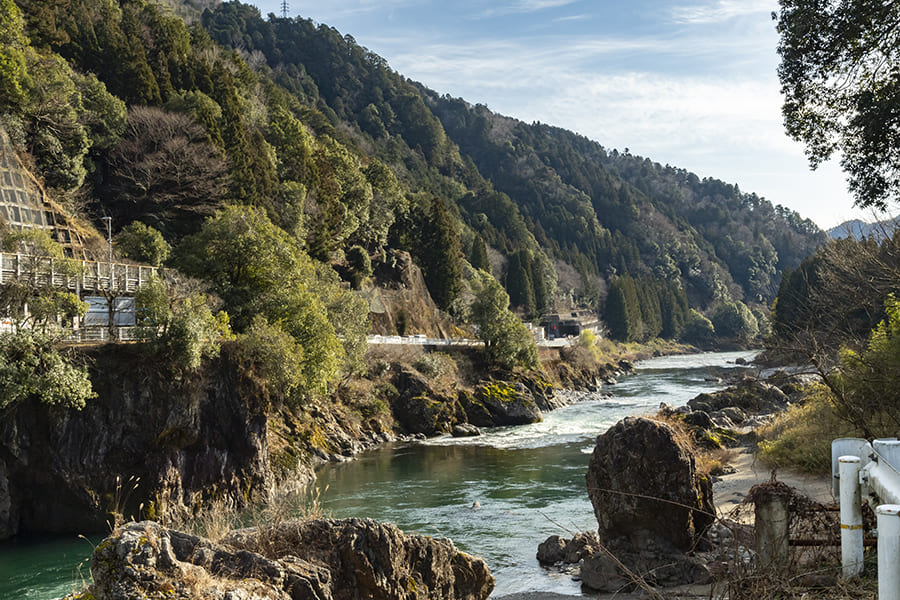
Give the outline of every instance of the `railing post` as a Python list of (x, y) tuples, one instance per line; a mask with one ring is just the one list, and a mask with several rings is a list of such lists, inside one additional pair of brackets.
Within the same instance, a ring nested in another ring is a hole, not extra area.
[(878, 577), (878, 600), (900, 600), (900, 505), (887, 504), (876, 507), (878, 538), (877, 545)]
[(840, 476), (840, 508), (841, 530), (842, 572), (843, 578), (851, 578), (861, 574), (863, 565), (863, 533), (860, 486), (859, 482), (860, 460), (859, 456), (841, 456), (839, 460)]
[(871, 453), (871, 448), (866, 440), (862, 438), (839, 438), (832, 441), (831, 449), (832, 453), (832, 467), (833, 483), (832, 496), (839, 499), (840, 495), (839, 458), (846, 455), (852, 455), (859, 456), (861, 459)]

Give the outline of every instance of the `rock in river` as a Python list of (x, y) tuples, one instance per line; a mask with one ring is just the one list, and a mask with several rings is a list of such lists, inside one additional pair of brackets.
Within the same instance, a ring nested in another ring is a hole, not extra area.
[[(644, 418), (627, 417), (597, 438), (586, 478), (588, 491), (599, 525), (598, 532), (601, 543), (623, 563), (636, 573), (653, 573), (654, 580), (661, 585), (688, 583), (705, 577), (705, 569), (684, 554), (693, 548), (714, 518), (711, 481), (697, 474), (694, 457), (679, 441), (672, 427), (665, 423)], [(598, 553), (582, 565), (583, 582), (594, 589), (605, 589), (604, 581), (613, 586), (620, 584), (620, 573), (606, 553)]]

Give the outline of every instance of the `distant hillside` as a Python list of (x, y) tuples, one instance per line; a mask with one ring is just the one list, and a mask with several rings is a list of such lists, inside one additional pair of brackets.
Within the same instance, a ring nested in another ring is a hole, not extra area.
[(895, 217), (892, 219), (870, 223), (859, 219), (855, 219), (844, 222), (826, 231), (827, 235), (833, 239), (850, 238), (859, 240), (860, 239), (873, 237), (880, 239), (892, 235), (894, 231), (900, 223), (900, 217)]
[[(464, 100), (442, 96), (392, 70), (386, 61), (331, 27), (305, 19), (263, 19), (257, 8), (237, 2), (219, 4), (185, 3), (175, 10), (143, 0), (90, 0), (49, 4), (20, 0), (27, 37), (0, 39), (0, 43), (33, 78), (21, 77), (15, 69), (0, 73), (7, 90), (3, 123), (52, 190), (88, 217), (113, 216), (114, 233), (135, 219), (159, 230), (174, 247), (200, 230), (206, 218), (229, 205), (255, 206), (319, 265), (329, 265), (354, 287), (395, 250), (407, 250), (423, 271), (428, 289), (440, 308), (459, 321), (467, 320), (474, 269), (489, 270), (505, 287), (513, 307), (530, 319), (553, 309), (581, 306), (633, 322), (628, 338), (677, 337), (691, 308), (709, 315), (722, 304), (742, 302), (763, 311), (773, 299), (782, 271), (795, 267), (827, 238), (811, 221), (734, 186), (603, 146), (578, 134), (539, 123), (525, 124)], [(50, 99), (66, 98), (65, 108)]]

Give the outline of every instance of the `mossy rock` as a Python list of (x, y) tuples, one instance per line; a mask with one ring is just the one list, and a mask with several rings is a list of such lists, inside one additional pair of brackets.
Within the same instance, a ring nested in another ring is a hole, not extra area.
[[(529, 424), (542, 421), (542, 414), (532, 394), (525, 385), (520, 383), (514, 384), (507, 382), (490, 382), (476, 387), (474, 400), (484, 406), (490, 414), (493, 425), (500, 426)], [(478, 424), (469, 419), (474, 424)]]

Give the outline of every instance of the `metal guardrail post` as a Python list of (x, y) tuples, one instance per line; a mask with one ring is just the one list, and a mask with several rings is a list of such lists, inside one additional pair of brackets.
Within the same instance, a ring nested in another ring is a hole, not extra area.
[(840, 510), (841, 534), (842, 574), (844, 578), (853, 578), (862, 572), (864, 551), (860, 485), (859, 484), (860, 458), (856, 456), (841, 456), (839, 460), (840, 476)]
[(878, 582), (879, 600), (900, 600), (900, 505), (887, 504), (876, 507), (878, 538), (877, 547), (878, 561)]
[(839, 457), (843, 456), (858, 456), (861, 460), (867, 457), (871, 452), (868, 442), (862, 438), (839, 438), (832, 441), (831, 447), (833, 484), (832, 492), (832, 496), (836, 498), (840, 497)]

